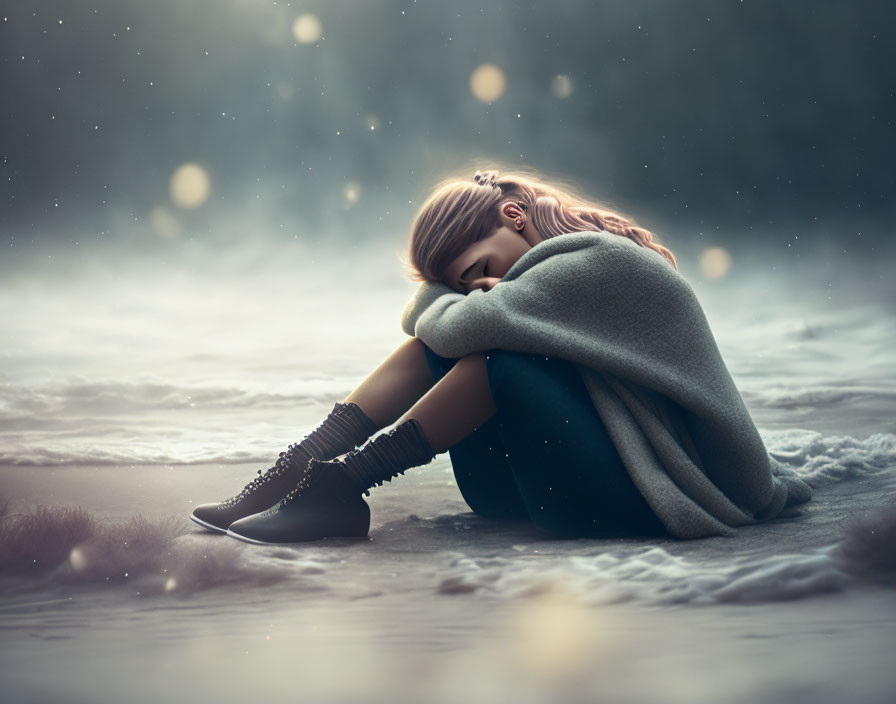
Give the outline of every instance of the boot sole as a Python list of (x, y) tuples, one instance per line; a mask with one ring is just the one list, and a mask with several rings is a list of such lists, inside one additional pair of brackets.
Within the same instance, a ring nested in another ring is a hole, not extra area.
[(331, 538), (353, 538), (357, 539), (364, 538), (369, 538), (369, 533), (362, 535), (330, 536), (325, 536), (311, 540), (284, 542), (267, 542), (254, 539), (241, 535), (228, 529), (226, 533), (228, 536), (247, 543), (259, 545), (270, 545), (277, 546), (299, 544), (314, 542)]
[(211, 524), (204, 521), (191, 514), (190, 517), (193, 521), (201, 526), (211, 530), (217, 532), (224, 534), (228, 534), (228, 530)]

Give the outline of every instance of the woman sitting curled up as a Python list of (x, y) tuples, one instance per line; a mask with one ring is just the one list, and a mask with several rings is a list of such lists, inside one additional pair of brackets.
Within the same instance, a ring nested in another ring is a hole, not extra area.
[(443, 181), (424, 203), (413, 222), (409, 247), (413, 280), (423, 282), (402, 315), (402, 327), (410, 336), (325, 418), (317, 429), (279, 455), (274, 465), (229, 500), (197, 506), (191, 517), (202, 526), (251, 543), (274, 544), (369, 535), (368, 491), (448, 450), (459, 491), (472, 510), (489, 519), (529, 520), (554, 537), (581, 537), (661, 535), (685, 538), (732, 534), (734, 527), (773, 517), (785, 506), (807, 500), (808, 485), (780, 480), (721, 357), (696, 297), (678, 270), (674, 255), (628, 218), (524, 172), (504, 174), (491, 169), (468, 179)]

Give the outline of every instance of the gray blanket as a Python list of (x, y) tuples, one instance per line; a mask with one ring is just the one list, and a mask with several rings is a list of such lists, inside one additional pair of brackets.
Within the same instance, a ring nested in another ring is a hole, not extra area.
[[(680, 539), (735, 535), (734, 528), (774, 518), (787, 507), (809, 501), (813, 490), (797, 474), (769, 455), (722, 358), (703, 311), (690, 284), (658, 252), (612, 233), (585, 231), (548, 238), (525, 253), (490, 291), (476, 289), (464, 296), (442, 283), (422, 283), (402, 314), (402, 330), (419, 338), (440, 356), (455, 358), (493, 348), (559, 357), (573, 362), (632, 480), (669, 532)], [(679, 413), (668, 412), (677, 403)]]

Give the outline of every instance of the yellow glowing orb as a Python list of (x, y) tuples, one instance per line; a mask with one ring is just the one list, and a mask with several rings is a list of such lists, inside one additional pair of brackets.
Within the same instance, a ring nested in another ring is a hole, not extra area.
[(292, 33), (296, 40), (302, 43), (313, 43), (319, 40), (322, 35), (322, 24), (319, 18), (314, 13), (306, 13), (297, 17), (292, 24)]
[(164, 237), (171, 238), (176, 237), (180, 231), (180, 225), (178, 221), (168, 209), (158, 205), (152, 208), (150, 215), (150, 221), (156, 232)]
[(177, 580), (173, 577), (169, 577), (166, 581), (164, 587), (165, 591), (171, 592), (177, 588)]
[(344, 192), (345, 206), (348, 207), (357, 202), (360, 196), (360, 185), (357, 183), (352, 181), (347, 183), (344, 188), (343, 194)]
[(730, 254), (725, 248), (719, 247), (710, 247), (703, 250), (700, 255), (699, 266), (702, 274), (708, 278), (719, 278), (725, 275), (729, 270), (732, 263), (732, 259)]
[(549, 581), (542, 592), (534, 594), (535, 598), (520, 606), (513, 622), (509, 623), (507, 634), (513, 646), (511, 654), (525, 670), (537, 676), (550, 677), (568, 674), (585, 666), (599, 648), (586, 606), (571, 592), (555, 581)]
[(475, 97), (482, 102), (493, 102), (502, 96), (506, 89), (506, 79), (504, 71), (494, 64), (482, 64), (475, 69), (471, 74), (470, 83), (471, 89)]
[(209, 196), (210, 190), (210, 179), (205, 169), (194, 163), (186, 163), (176, 169), (170, 180), (169, 187), (170, 196), (173, 202), (184, 208), (195, 208), (203, 204)]
[(552, 79), (550, 85), (551, 92), (557, 97), (563, 99), (569, 97), (572, 93), (574, 89), (573, 83), (570, 77), (564, 74), (559, 74)]
[(86, 568), (87, 564), (86, 556), (84, 554), (82, 550), (76, 547), (70, 552), (70, 562), (73, 568), (77, 571), (82, 571)]

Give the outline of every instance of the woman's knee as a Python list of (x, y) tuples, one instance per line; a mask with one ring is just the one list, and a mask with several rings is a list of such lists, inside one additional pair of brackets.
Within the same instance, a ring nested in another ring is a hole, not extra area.
[(521, 390), (528, 393), (546, 383), (554, 383), (568, 372), (565, 361), (535, 354), (496, 349), (485, 353), (489, 382), (493, 395), (517, 391)]
[(501, 376), (512, 374), (529, 365), (531, 355), (513, 351), (501, 349), (493, 349), (484, 353), (487, 363), (487, 367), (490, 374), (493, 373), (497, 376)]
[(418, 338), (412, 338), (418, 341), (422, 347), (431, 371), (434, 380), (437, 381), (447, 374), (460, 359), (454, 358), (443, 357), (437, 354), (428, 346)]

